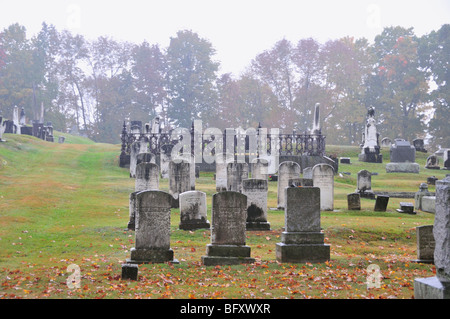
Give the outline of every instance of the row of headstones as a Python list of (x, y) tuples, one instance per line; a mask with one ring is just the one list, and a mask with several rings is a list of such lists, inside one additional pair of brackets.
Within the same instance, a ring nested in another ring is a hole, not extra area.
[[(284, 189), (289, 186), (303, 187), (304, 186), (314, 186), (319, 188), (321, 193), (321, 200), (320, 204), (321, 210), (333, 210), (334, 206), (334, 170), (332, 166), (327, 164), (318, 164), (311, 168), (310, 167), (303, 169), (303, 178), (301, 168), (298, 163), (291, 161), (286, 161), (279, 164), (278, 169), (277, 198), (277, 209), (284, 209), (285, 203)], [(216, 163), (216, 191), (220, 192), (226, 190), (230, 191), (245, 192), (245, 185), (251, 184), (253, 188), (261, 188), (261, 192), (267, 193), (267, 183), (268, 179), (267, 168), (267, 162), (263, 160), (257, 160), (251, 163), (252, 167), (251, 172), (252, 182), (243, 183), (249, 179), (249, 165), (246, 163)]]
[[(330, 246), (324, 243), (324, 235), (321, 231), (320, 220), (320, 189), (316, 187), (286, 187), (284, 191), (286, 200), (285, 211), (285, 228), (280, 242), (276, 244), (276, 258), (279, 262), (294, 263), (318, 263), (330, 260)], [(135, 247), (131, 249), (131, 256), (122, 267), (122, 279), (137, 279), (138, 264), (147, 263), (178, 263), (170, 246), (170, 224), (172, 201), (172, 196), (167, 192), (156, 190), (146, 190), (136, 194), (136, 214)], [(207, 266), (220, 265), (230, 265), (246, 263), (252, 263), (256, 260), (251, 257), (251, 247), (246, 244), (246, 229), (248, 198), (245, 194), (232, 191), (225, 191), (214, 194), (212, 198), (212, 204), (211, 243), (206, 245), (206, 255), (201, 257), (202, 263)]]

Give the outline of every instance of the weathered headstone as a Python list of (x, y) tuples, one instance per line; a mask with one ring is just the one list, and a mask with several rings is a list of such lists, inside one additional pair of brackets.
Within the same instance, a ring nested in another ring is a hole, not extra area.
[(384, 137), (381, 141), (381, 147), (383, 147), (390, 148), (392, 144), (392, 142), (390, 138), (388, 137)]
[(190, 170), (190, 163), (184, 162), (177, 162), (171, 161), (169, 164), (169, 192), (173, 197), (174, 201), (173, 202), (173, 208), (179, 208), (179, 195), (184, 192), (191, 191)]
[(435, 242), (433, 232), (433, 225), (425, 225), (416, 227), (417, 252), (417, 259), (413, 262), (424, 263), (434, 263), (434, 258)]
[(351, 161), (349, 157), (340, 157), (340, 163), (343, 164), (351, 164)]
[(179, 229), (186, 230), (193, 230), (197, 229), (210, 228), (210, 224), (207, 218), (206, 193), (199, 191), (188, 191), (180, 194), (179, 197), (180, 219)]
[(6, 129), (6, 124), (3, 120), (2, 116), (0, 116), (0, 142), (4, 142), (5, 140), (3, 139), (3, 135)]
[(419, 191), (415, 193), (414, 198), (415, 202), (414, 204), (417, 209), (422, 210), (422, 198), (425, 196), (429, 196), (433, 195), (428, 191), (428, 185), (425, 183), (421, 183), (419, 187)]
[(400, 202), (400, 208), (395, 210), (400, 213), (412, 214), (416, 214), (416, 212), (414, 210), (414, 204), (409, 202)]
[(131, 192), (129, 196), (129, 221), (127, 226), (128, 230), (135, 230), (135, 226), (136, 208), (136, 196), (138, 192)]
[(160, 151), (160, 163), (161, 175), (163, 179), (169, 178), (169, 164), (171, 160), (171, 152), (173, 148), (173, 144), (166, 144), (161, 146)]
[(313, 167), (313, 183), (314, 187), (320, 188), (320, 210), (333, 210), (334, 206), (334, 171), (332, 166), (327, 164), (318, 164)]
[(284, 209), (285, 205), (285, 194), (284, 189), (289, 186), (289, 179), (293, 179), (300, 178), (301, 168), (299, 164), (295, 162), (291, 161), (281, 162), (278, 169), (278, 174), (277, 197), (277, 205), (278, 209)]
[(316, 187), (289, 187), (285, 189), (286, 196), (285, 219), (285, 231), (282, 233), (281, 242), (276, 244), (276, 255), (277, 261), (284, 263), (318, 263), (330, 260), (330, 246), (324, 243), (324, 235), (321, 231), (320, 214), (320, 189)]
[(136, 167), (141, 163), (152, 163), (156, 164), (156, 160), (155, 156), (151, 153), (146, 152), (144, 153), (140, 153), (136, 155)]
[(360, 193), (350, 193), (352, 194), (347, 194), (348, 211), (349, 210), (361, 210)]
[(389, 196), (383, 195), (377, 195), (375, 203), (374, 211), (385, 212), (387, 208), (389, 201)]
[(159, 190), (159, 168), (157, 164), (147, 162), (143, 162), (138, 164), (136, 169), (135, 190), (137, 192), (147, 190)]
[(251, 166), (251, 175), (252, 179), (263, 179), (268, 180), (268, 161), (264, 159), (257, 158), (252, 161)]
[(65, 141), (65, 137), (61, 136), (58, 137), (58, 142), (59, 144), (63, 144)]
[(135, 238), (135, 247), (131, 249), (131, 258), (127, 259), (127, 263), (135, 264), (150, 263), (161, 263), (166, 262), (179, 263), (173, 256), (173, 251), (170, 247), (170, 221), (172, 196), (166, 192), (155, 190), (150, 190), (137, 193), (136, 198)]
[(436, 268), (436, 277), (421, 278), (414, 280), (414, 295), (415, 299), (450, 299), (450, 212), (450, 176), (436, 182), (436, 210), (433, 228), (433, 235), (435, 240), (434, 259), (434, 264)]
[(226, 191), (227, 189), (227, 167), (228, 163), (232, 163), (233, 161), (233, 156), (227, 156), (227, 154), (216, 154), (215, 160), (216, 172), (215, 178), (216, 184), (216, 190), (217, 192)]
[(248, 179), (249, 175), (249, 171), (248, 164), (246, 163), (228, 163), (227, 166), (227, 190), (229, 191), (242, 192), (242, 184), (243, 180)]
[(246, 230), (270, 230), (270, 224), (267, 220), (267, 204), (268, 182), (266, 179), (255, 179), (247, 179), (243, 181), (243, 188), (242, 193), (247, 196), (247, 211)]
[(375, 195), (371, 187), (371, 176), (372, 176), (371, 172), (370, 172), (366, 170), (360, 170), (357, 175), (357, 188), (355, 192), (360, 194), (361, 197), (374, 199)]
[(312, 167), (307, 167), (303, 169), (303, 178), (310, 179), (312, 179)]
[(212, 198), (211, 242), (206, 248), (206, 256), (202, 256), (202, 263), (207, 266), (212, 265), (230, 265), (244, 263), (252, 263), (256, 260), (251, 257), (251, 248), (246, 245), (246, 240), (247, 196), (241, 193), (230, 191), (225, 191), (214, 194)]
[(130, 176), (131, 178), (135, 178), (136, 174), (137, 156), (140, 152), (140, 143), (139, 141), (135, 141), (131, 144), (130, 149)]
[(439, 158), (435, 155), (431, 155), (427, 158), (425, 168), (430, 169), (440, 169), (439, 162)]

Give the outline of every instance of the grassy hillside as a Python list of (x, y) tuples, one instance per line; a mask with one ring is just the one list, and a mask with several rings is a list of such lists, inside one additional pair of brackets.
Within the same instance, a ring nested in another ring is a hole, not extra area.
[[(33, 137), (5, 134), (6, 143), (0, 143), (0, 298), (264, 298), (413, 298), (413, 278), (433, 276), (434, 265), (410, 263), (416, 256), (415, 226), (434, 224), (434, 215), (418, 211), (417, 216), (396, 213), (400, 201), (410, 200), (391, 199), (387, 213), (373, 213), (374, 200), (362, 199), (362, 211), (347, 211), (346, 195), (356, 189), (356, 173), (363, 168), (380, 174), (372, 177), (373, 189), (381, 191), (416, 191), (430, 174), (442, 179), (446, 172), (427, 171), (423, 168), (427, 154), (417, 153), (417, 161), (421, 167), (421, 174), (386, 174), (384, 168), (389, 156), (384, 154), (385, 164), (362, 163), (357, 161), (358, 148), (329, 146), (326, 152), (351, 158), (352, 165), (340, 164), (340, 171), (352, 174), (335, 177), (335, 212), (322, 212), (322, 226), (327, 242), (331, 247), (331, 261), (321, 264), (279, 264), (275, 257), (275, 244), (279, 242), (284, 222), (284, 212), (270, 209), (268, 218), (272, 231), (247, 232), (247, 244), (251, 247), (256, 263), (249, 265), (206, 267), (201, 264), (201, 258), (210, 239), (209, 230), (183, 231), (178, 229), (180, 217), (177, 209), (172, 210), (171, 246), (180, 265), (162, 264), (143, 265), (139, 267), (140, 280), (136, 282), (120, 280), (121, 265), (130, 255), (130, 250), (134, 245), (134, 233), (126, 230), (128, 219), (128, 196), (134, 189), (134, 180), (130, 179), (128, 170), (118, 167), (119, 145), (99, 144), (83, 138), (66, 135), (66, 144), (44, 142)], [(366, 290), (366, 268), (371, 264), (379, 264), (383, 276), (382, 287)], [(207, 192), (209, 220), (211, 205), (211, 195), (216, 192), (212, 173), (202, 173), (196, 183), (196, 189)], [(81, 267), (81, 288), (69, 289), (65, 282), (72, 273), (66, 269), (71, 263)], [(270, 182), (268, 203), (269, 207), (276, 207), (276, 183)], [(162, 179), (159, 187), (168, 191), (168, 180)]]

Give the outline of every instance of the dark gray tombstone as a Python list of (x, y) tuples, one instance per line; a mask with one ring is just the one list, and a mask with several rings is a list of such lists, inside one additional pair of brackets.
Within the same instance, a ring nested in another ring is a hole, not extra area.
[(430, 176), (432, 177), (427, 177), (427, 184), (431, 185), (435, 185), (435, 182), (439, 179), (434, 176)]
[(151, 190), (136, 193), (135, 240), (135, 247), (131, 249), (131, 258), (125, 262), (133, 264), (154, 263), (162, 263), (166, 262), (179, 263), (174, 257), (173, 251), (170, 247), (170, 221), (172, 197), (169, 193), (157, 190)]
[(285, 263), (318, 263), (330, 260), (330, 246), (324, 243), (324, 235), (321, 231), (320, 214), (320, 189), (317, 187), (287, 187), (285, 190), (286, 201), (285, 214), (285, 231), (282, 233), (281, 242), (276, 244), (276, 257), (278, 262)]
[(122, 270), (121, 279), (124, 280), (134, 280), (134, 281), (138, 280), (138, 265), (136, 264), (122, 264)]
[(203, 264), (207, 266), (216, 265), (231, 265), (245, 263), (252, 263), (256, 260), (251, 257), (251, 249), (246, 243), (247, 196), (241, 193), (229, 191), (215, 193), (212, 198), (211, 242), (206, 247), (206, 255), (201, 258)]
[(383, 195), (377, 195), (375, 203), (374, 211), (385, 212), (387, 208), (389, 201), (389, 196)]
[(350, 193), (352, 194), (347, 194), (348, 211), (349, 210), (361, 210), (360, 194), (358, 193)]
[(400, 202), (400, 208), (395, 210), (400, 213), (412, 214), (416, 214), (416, 212), (414, 210), (414, 204), (409, 202)]
[(390, 151), (390, 161), (392, 162), (399, 163), (403, 163), (407, 162), (414, 163), (415, 161), (416, 150), (408, 141), (401, 139), (396, 139), (393, 145), (391, 146)]

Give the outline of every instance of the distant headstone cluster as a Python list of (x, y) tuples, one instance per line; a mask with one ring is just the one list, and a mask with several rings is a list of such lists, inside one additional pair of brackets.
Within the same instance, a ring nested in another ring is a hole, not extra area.
[[(41, 116), (39, 120), (32, 120), (32, 126), (26, 125), (26, 118), (24, 108), (21, 109), (19, 114), (19, 109), (16, 105), (13, 110), (13, 115), (12, 120), (7, 120), (0, 116), (0, 142), (4, 142), (3, 135), (4, 133), (15, 134), (30, 135), (41, 139), (50, 142), (54, 142), (53, 129), (52, 123), (48, 122), (44, 125), (43, 114), (43, 106), (41, 106)], [(60, 137), (58, 141), (60, 143), (64, 143), (65, 137)]]

